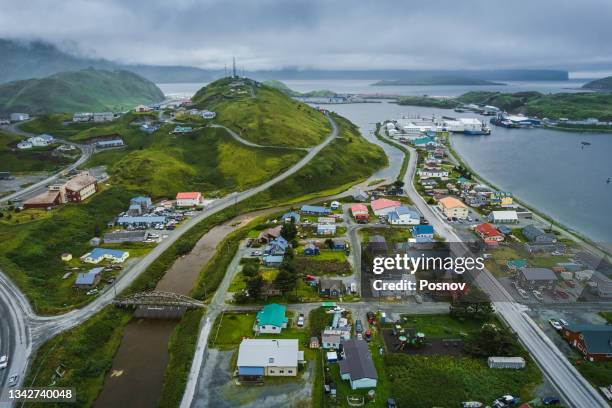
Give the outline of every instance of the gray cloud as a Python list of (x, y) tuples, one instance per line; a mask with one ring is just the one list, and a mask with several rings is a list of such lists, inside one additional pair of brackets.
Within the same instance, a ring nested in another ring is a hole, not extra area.
[(383, 68), (450, 68), (545, 67), (575, 70), (609, 69), (612, 65), (612, 1), (606, 0), (482, 0), (374, 1), (322, 0), (208, 0), (151, 0), (147, 2), (128, 0), (98, 0), (80, 1), (58, 0), (0, 0), (0, 37), (47, 40), (71, 51), (131, 63), (176, 64), (220, 68), (235, 55), (248, 70), (287, 67), (352, 69)]

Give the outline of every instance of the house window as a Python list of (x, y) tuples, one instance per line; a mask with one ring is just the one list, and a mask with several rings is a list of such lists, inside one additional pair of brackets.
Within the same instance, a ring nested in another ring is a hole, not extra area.
[(288, 373), (291, 374), (293, 373), (293, 370), (288, 370)]
[(269, 374), (273, 374), (276, 372), (273, 370), (268, 371), (271, 373)]
[(279, 370), (280, 375), (281, 374), (284, 374), (284, 370)]

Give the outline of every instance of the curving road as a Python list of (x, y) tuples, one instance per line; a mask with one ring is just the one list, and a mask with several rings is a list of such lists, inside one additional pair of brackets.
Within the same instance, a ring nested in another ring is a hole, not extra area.
[(249, 198), (296, 173), (309, 163), (317, 154), (338, 136), (338, 127), (331, 117), (326, 116), (332, 128), (330, 133), (322, 143), (310, 149), (306, 155), (285, 172), (254, 188), (238, 193), (233, 193), (215, 202), (176, 230), (138, 262), (127, 268), (116, 281), (114, 287), (109, 287), (92, 302), (81, 309), (77, 309), (60, 316), (39, 316), (35, 314), (28, 302), (18, 289), (4, 274), (0, 272), (0, 311), (2, 311), (2, 324), (0, 328), (0, 354), (8, 354), (11, 364), (4, 373), (0, 372), (0, 390), (4, 387), (8, 375), (19, 374), (21, 383), (26, 372), (30, 355), (40, 344), (56, 335), (81, 323), (112, 302), (116, 293), (123, 291), (140, 275), (167, 249), (186, 232), (204, 219), (233, 205)]
[(247, 140), (242, 137), (236, 132), (231, 129), (219, 124), (211, 124), (207, 127), (216, 128), (220, 128), (225, 130), (238, 142), (247, 146), (258, 148), (284, 149), (293, 150), (302, 150), (309, 151), (313, 148), (292, 147), (286, 146), (280, 146), (262, 145), (256, 144)]

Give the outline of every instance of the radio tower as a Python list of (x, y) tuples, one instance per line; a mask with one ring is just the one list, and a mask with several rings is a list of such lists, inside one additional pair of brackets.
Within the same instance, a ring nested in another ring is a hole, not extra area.
[(233, 63), (232, 70), (233, 78), (237, 78), (236, 69), (236, 64), (235, 57), (233, 57)]

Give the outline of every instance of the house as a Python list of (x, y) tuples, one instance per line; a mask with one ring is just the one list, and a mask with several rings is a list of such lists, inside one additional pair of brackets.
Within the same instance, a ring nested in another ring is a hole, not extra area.
[(30, 115), (27, 113), (11, 113), (10, 116), (10, 121), (13, 122), (25, 121), (30, 119)]
[(563, 338), (573, 347), (583, 354), (585, 359), (589, 361), (612, 361), (612, 325), (594, 325), (590, 324), (582, 325), (577, 325), (571, 324), (563, 327), (561, 333)]
[(111, 112), (95, 112), (97, 113), (93, 113), (93, 121), (96, 122), (109, 122), (114, 120), (114, 114)]
[(350, 326), (346, 326), (341, 328), (335, 328), (329, 327), (323, 330), (321, 334), (321, 344), (324, 349), (339, 349), (342, 341), (350, 340), (351, 335), (351, 331)]
[(344, 358), (339, 363), (341, 378), (349, 381), (352, 389), (375, 388), (377, 385), (377, 374), (370, 351), (368, 347), (368, 343), (364, 340), (353, 339), (342, 342)]
[(526, 363), (523, 357), (490, 357), (486, 360), (489, 368), (510, 369), (521, 369), (525, 368)]
[(55, 141), (54, 137), (48, 134), (42, 134), (40, 135), (28, 138), (28, 141), (35, 147), (45, 147), (51, 145)]
[(555, 235), (551, 233), (545, 233), (543, 230), (531, 224), (524, 227), (521, 231), (523, 235), (529, 242), (541, 244), (549, 244), (556, 243), (557, 239)]
[(32, 208), (49, 208), (61, 204), (61, 197), (59, 191), (48, 190), (38, 195), (27, 200), (23, 202), (23, 207), (27, 209)]
[(591, 292), (597, 296), (604, 298), (612, 298), (612, 280), (602, 273), (598, 271), (594, 271), (591, 277), (590, 286)]
[(320, 253), (320, 251), (318, 247), (311, 243), (305, 245), (303, 252), (304, 255), (309, 256), (319, 255)]
[(299, 351), (298, 343), (298, 339), (243, 339), (239, 347), (237, 365), (238, 377), (241, 382), (261, 382), (265, 376), (297, 376), (298, 372), (298, 363), (304, 361), (303, 351)]
[(433, 239), (434, 233), (434, 227), (430, 225), (417, 225), (413, 227), (412, 228), (412, 234), (414, 238), (424, 237)]
[(505, 235), (509, 235), (512, 233), (512, 229), (506, 226), (502, 225), (503, 226), (498, 226), (497, 229), (499, 232)]
[(336, 222), (336, 218), (332, 217), (318, 217), (317, 219), (317, 223), (322, 224), (335, 224)]
[(506, 262), (507, 266), (510, 270), (518, 270), (518, 269), (527, 267), (528, 263), (527, 259), (511, 259)]
[(396, 208), (401, 206), (401, 203), (398, 201), (381, 198), (383, 199), (379, 199), (373, 200), (370, 204), (373, 211), (376, 216), (387, 216), (391, 212), (395, 210)]
[(130, 201), (130, 206), (135, 205), (141, 208), (141, 212), (146, 212), (152, 208), (152, 201), (150, 197), (144, 196), (139, 196), (132, 198)]
[(95, 248), (90, 252), (82, 256), (81, 259), (84, 262), (96, 264), (104, 260), (108, 260), (113, 263), (120, 263), (125, 261), (129, 256), (129, 252), (125, 251), (109, 249), (105, 248)]
[(332, 250), (341, 251), (342, 251), (346, 250), (348, 246), (347, 242), (341, 239), (332, 239)]
[(268, 243), (279, 237), (281, 232), (282, 226), (275, 226), (277, 227), (272, 227), (265, 230), (260, 233), (257, 239), (259, 243)]
[(320, 294), (326, 296), (336, 297), (340, 296), (344, 293), (345, 289), (343, 281), (338, 279), (320, 279)]
[(317, 235), (334, 235), (336, 232), (336, 225), (332, 224), (318, 224), (317, 227)]
[(189, 126), (179, 126), (177, 125), (173, 130), (171, 133), (176, 134), (184, 134), (189, 133), (193, 131), (193, 128)]
[(475, 192), (470, 192), (464, 196), (465, 203), (468, 205), (476, 208), (484, 206), (488, 204), (488, 198), (483, 194)]
[(61, 256), (61, 260), (65, 262), (72, 260), (72, 254), (70, 253), (62, 253)]
[(396, 225), (416, 225), (420, 224), (421, 214), (413, 207), (401, 206), (396, 208), (388, 214), (387, 219), (389, 224)]
[(202, 194), (199, 192), (179, 192), (176, 196), (176, 207), (188, 207), (199, 206), (203, 205), (204, 200)]
[(29, 149), (33, 148), (33, 144), (29, 141), (25, 140), (26, 141), (22, 141), (17, 144), (17, 148), (22, 150)]
[(446, 179), (449, 175), (448, 171), (440, 168), (432, 167), (424, 167), (418, 171), (418, 174), (421, 179), (434, 178)]
[(368, 250), (373, 253), (386, 253), (388, 250), (388, 246), (385, 237), (384, 237), (380, 235), (374, 235), (369, 238), (369, 240), (367, 246)]
[(420, 147), (423, 148), (427, 147), (428, 145), (435, 146), (435, 141), (433, 138), (429, 137), (422, 137), (420, 138), (416, 138), (411, 141), (414, 146), (418, 148)]
[(327, 215), (331, 214), (331, 209), (321, 206), (307, 205), (303, 205), (300, 210), (301, 214), (320, 215)]
[(466, 219), (469, 213), (468, 207), (460, 200), (451, 196), (440, 199), (438, 202), (438, 206), (444, 215), (449, 218)]
[(143, 104), (136, 106), (134, 109), (135, 112), (144, 113), (142, 112), (147, 112), (151, 111), (151, 108), (145, 105), (141, 105)]
[(513, 198), (512, 193), (506, 192), (499, 192), (495, 191), (489, 196), (490, 204), (494, 206), (509, 207), (513, 205)]
[(140, 125), (139, 129), (144, 132), (150, 134), (158, 130), (161, 127), (158, 125), (156, 125), (148, 123), (144, 123)]
[(10, 180), (11, 178), (12, 177), (10, 172), (6, 171), (0, 171), (0, 180)]
[(65, 191), (64, 196), (65, 196), (64, 200), (67, 202), (81, 202), (83, 201), (97, 192), (97, 180), (89, 172), (85, 171), (68, 180), (64, 185), (63, 190)]
[(309, 343), (309, 347), (312, 349), (318, 349), (320, 346), (319, 338), (316, 336), (312, 336), (310, 339)]
[(368, 200), (369, 199), (369, 195), (367, 193), (360, 189), (357, 189), (353, 195), (353, 199), (358, 202), (364, 202)]
[(531, 254), (536, 253), (548, 253), (557, 252), (564, 253), (566, 250), (566, 245), (561, 243), (534, 243), (528, 242), (530, 243), (525, 243), (524, 248), (525, 246), (526, 251)]
[(264, 334), (278, 334), (282, 332), (282, 329), (287, 328), (288, 319), (286, 316), (286, 308), (284, 305), (276, 304), (267, 304), (257, 314), (253, 329), (255, 333)]
[(517, 213), (513, 210), (508, 210), (504, 211), (492, 211), (489, 216), (489, 220), (494, 223), (507, 224), (514, 224), (519, 222)]
[(113, 139), (97, 140), (95, 144), (96, 148), (102, 149), (111, 148), (122, 147), (125, 145), (123, 140), (120, 138), (111, 138)]
[(203, 119), (214, 119), (216, 116), (216, 112), (205, 110), (201, 113)]
[(267, 255), (262, 258), (262, 261), (265, 266), (270, 267), (278, 267), (282, 264), (284, 257), (283, 255)]
[(78, 112), (73, 114), (73, 118), (72, 121), (75, 122), (87, 122), (93, 119), (93, 113), (85, 112)]
[(289, 245), (288, 241), (282, 236), (278, 236), (278, 237), (269, 242), (264, 249), (263, 253), (266, 255), (284, 255)]
[(287, 223), (288, 223), (292, 222), (297, 224), (300, 223), (301, 217), (299, 213), (294, 211), (290, 211), (292, 212), (285, 213), (281, 218), (282, 222)]
[(369, 212), (367, 207), (363, 204), (352, 204), (351, 207), (351, 213), (353, 217), (356, 221), (367, 221), (369, 217)]
[(78, 273), (76, 280), (73, 286), (79, 289), (91, 289), (96, 287), (99, 283), (101, 279), (101, 274), (105, 268), (99, 267), (91, 269), (88, 273)]
[(485, 241), (493, 241), (500, 242), (504, 240), (504, 235), (499, 232), (492, 224), (488, 223), (484, 223), (476, 226), (473, 230)]
[(163, 216), (151, 215), (131, 216), (122, 216), (118, 217), (116, 222), (117, 224), (125, 227), (132, 226), (140, 226), (149, 227), (154, 226), (158, 224), (163, 224), (165, 225), (167, 221), (167, 217)]
[(112, 243), (135, 242), (141, 242), (145, 240), (147, 236), (147, 231), (118, 231), (104, 234), (103, 239), (104, 243)]
[(554, 289), (557, 278), (556, 274), (552, 270), (545, 268), (520, 268), (518, 274), (518, 281), (520, 286), (527, 289), (534, 289), (541, 288)]
[(97, 247), (102, 243), (101, 238), (97, 237), (94, 237), (90, 239), (89, 242), (91, 246)]

